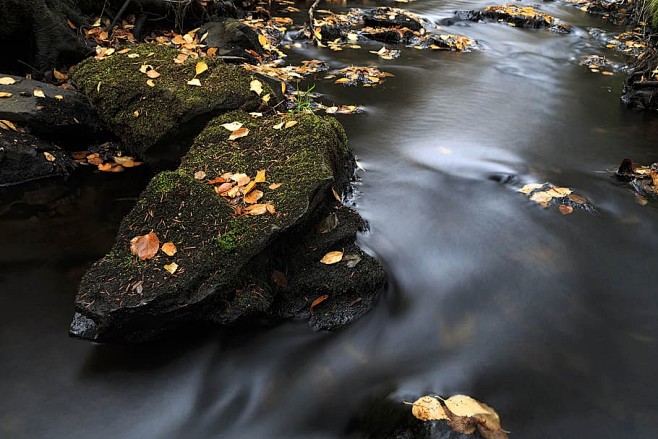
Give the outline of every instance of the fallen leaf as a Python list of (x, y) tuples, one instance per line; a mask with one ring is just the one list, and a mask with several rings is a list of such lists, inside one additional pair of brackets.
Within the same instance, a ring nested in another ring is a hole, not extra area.
[(330, 232), (336, 228), (339, 222), (336, 213), (331, 213), (317, 224), (315, 228), (316, 233), (323, 234)]
[(283, 127), (284, 123), (285, 122), (281, 122), (281, 123), (276, 124), (272, 127), (276, 130), (280, 130)]
[(127, 48), (120, 50), (116, 53), (119, 54), (125, 54), (131, 51), (131, 49), (130, 48)]
[(574, 209), (572, 206), (566, 205), (560, 205), (559, 208), (559, 212), (563, 215), (567, 215), (573, 213)]
[(12, 85), (16, 83), (16, 80), (10, 77), (0, 77), (0, 85)]
[(140, 260), (150, 259), (155, 256), (159, 248), (159, 239), (155, 233), (152, 231), (147, 234), (136, 236), (130, 240), (130, 249), (131, 253), (139, 257)]
[(179, 265), (174, 262), (173, 262), (170, 264), (164, 265), (165, 270), (169, 272), (170, 274), (174, 274), (177, 270)]
[(155, 87), (155, 84), (153, 80), (152, 79), (148, 79), (146, 82), (147, 85), (151, 87)]
[(55, 95), (54, 98), (58, 100), (63, 100), (64, 98), (64, 96), (62, 95)]
[(298, 121), (294, 120), (290, 120), (290, 121), (285, 122), (284, 128), (289, 128), (298, 124)]
[(8, 92), (0, 92), (0, 98), (8, 98), (13, 96), (13, 94)]
[(102, 163), (98, 164), (98, 170), (99, 170), (103, 172), (110, 172), (114, 173), (119, 172), (123, 172), (124, 170), (124, 166), (113, 163), (108, 163), (110, 162), (106, 163)]
[(446, 407), (454, 414), (458, 416), (473, 416), (477, 414), (485, 414), (490, 412), (481, 406), (480, 402), (467, 395), (454, 395), (444, 401)]
[(275, 190), (281, 186), (283, 184), (281, 183), (273, 183), (268, 186), (270, 190)]
[(242, 127), (244, 123), (238, 122), (237, 121), (236, 122), (221, 124), (222, 125), (219, 125), (232, 132)]
[(249, 204), (253, 204), (255, 203), (263, 197), (263, 192), (259, 190), (254, 190), (245, 195), (244, 198), (244, 202)]
[(197, 180), (202, 180), (206, 178), (206, 172), (201, 170), (202, 171), (196, 171), (193, 176)]
[(271, 96), (269, 93), (267, 94), (262, 97), (262, 101), (266, 104), (268, 104), (271, 98)]
[(208, 65), (203, 61), (198, 61), (195, 67), (195, 71), (196, 75), (199, 75), (203, 73), (208, 70)]
[(161, 76), (155, 69), (151, 69), (146, 72), (147, 77), (152, 78), (150, 79), (155, 79)]
[(544, 183), (530, 183), (532, 184), (527, 184), (525, 185), (520, 189), (517, 191), (525, 194), (529, 194), (534, 191), (544, 186), (546, 184)]
[(261, 183), (266, 181), (266, 170), (264, 169), (262, 169), (257, 171), (257, 175), (254, 177), (254, 181), (257, 183)]
[(327, 300), (329, 296), (325, 294), (320, 296), (313, 301), (309, 309), (311, 310), (323, 302)]
[(273, 215), (276, 214), (276, 210), (274, 205), (270, 203), (266, 203), (266, 209), (269, 213)]
[(342, 202), (341, 198), (335, 189), (332, 186), (332, 193), (334, 197), (337, 201)]
[(56, 69), (53, 69), (53, 74), (56, 80), (60, 81), (64, 81), (68, 79), (68, 75), (64, 73), (60, 72)]
[(142, 73), (146, 74), (149, 69), (152, 69), (152, 66), (150, 65), (144, 64), (140, 66), (139, 71)]
[(324, 255), (320, 262), (324, 264), (329, 265), (337, 263), (341, 261), (343, 257), (343, 252), (341, 251), (331, 251)]
[(207, 55), (208, 57), (212, 57), (215, 56), (218, 50), (218, 48), (216, 47), (212, 47), (207, 50)]
[(0, 120), (0, 129), (11, 130), (17, 132), (18, 132), (18, 130), (14, 124), (10, 121), (6, 120)]
[(254, 91), (257, 95), (261, 95), (263, 90), (262, 85), (262, 84), (259, 80), (255, 79), (251, 81), (250, 86), (250, 91)]
[(177, 248), (173, 242), (170, 241), (163, 244), (161, 250), (168, 256), (172, 256), (177, 252)]
[(233, 140), (247, 136), (249, 133), (249, 129), (245, 127), (242, 127), (232, 132), (231, 133), (228, 139), (229, 140)]
[(35, 89), (33, 92), (34, 97), (45, 98), (45, 94), (44, 94), (43, 90), (39, 89)]
[(140, 55), (136, 53), (131, 53), (126, 56), (131, 59), (132, 59), (140, 57)]
[(216, 193), (221, 194), (222, 194), (229, 191), (233, 186), (233, 183), (226, 182), (216, 187), (215, 188)]
[(346, 266), (349, 268), (354, 268), (362, 259), (360, 255), (358, 254), (348, 254), (342, 259), (346, 262)]
[(56, 160), (56, 157), (52, 155), (52, 154), (48, 152), (44, 152), (43, 154), (47, 161), (48, 161), (52, 162)]
[(203, 86), (198, 78), (195, 78), (187, 82), (187, 85), (194, 86)]
[(429, 396), (423, 396), (412, 403), (412, 415), (418, 419), (424, 421), (445, 420), (449, 420), (449, 418), (445, 412), (439, 400), (436, 398)]
[(264, 214), (268, 211), (267, 209), (267, 205), (265, 204), (254, 204), (245, 208), (245, 213), (246, 212), (250, 215), (260, 215)]
[(214, 184), (224, 183), (228, 181), (227, 178), (228, 177), (222, 176), (218, 177), (217, 177), (207, 182), (207, 184), (213, 185)]

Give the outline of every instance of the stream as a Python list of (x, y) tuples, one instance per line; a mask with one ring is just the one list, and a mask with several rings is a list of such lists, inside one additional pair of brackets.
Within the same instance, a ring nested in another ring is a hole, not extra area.
[[(579, 56), (608, 53), (588, 32), (592, 27), (620, 31), (616, 27), (564, 3), (539, 3), (540, 9), (575, 26), (571, 35), (515, 28), (499, 23), (458, 23), (444, 30), (477, 39), (479, 48), (469, 53), (404, 49), (398, 59), (383, 60), (365, 50), (332, 51), (308, 46), (291, 50), (290, 59), (322, 59), (337, 68), (353, 65), (374, 65), (395, 75), (377, 88), (347, 87), (319, 78), (314, 81), (325, 102), (363, 105), (364, 113), (339, 117), (362, 167), (353, 202), (371, 229), (358, 240), (363, 248), (382, 259), (390, 280), (373, 311), (355, 323), (334, 333), (312, 332), (305, 323), (289, 322), (272, 328), (239, 332), (193, 328), (150, 344), (134, 346), (97, 345), (67, 338), (76, 289), (83, 272), (111, 247), (119, 223), (151, 176), (146, 169), (118, 174), (81, 173), (63, 184), (43, 183), (12, 204), (0, 206), (0, 438), (359, 438), (350, 425), (369, 398), (383, 396), (406, 402), (424, 394), (467, 394), (496, 408), (511, 438), (652, 438), (658, 430), (658, 384), (656, 380), (658, 321), (658, 204), (639, 205), (628, 187), (615, 181), (610, 173), (625, 157), (643, 165), (657, 161), (658, 117), (624, 109), (619, 99), (623, 74), (597, 75), (577, 63)], [(597, 215), (581, 211), (562, 216), (554, 206), (544, 209), (516, 191), (525, 184), (545, 181), (571, 188), (597, 206)], [(400, 6), (434, 22), (451, 17), (454, 10), (481, 9), (486, 2), (421, 0)], [(337, 11), (380, 4), (357, 0), (320, 6)]]

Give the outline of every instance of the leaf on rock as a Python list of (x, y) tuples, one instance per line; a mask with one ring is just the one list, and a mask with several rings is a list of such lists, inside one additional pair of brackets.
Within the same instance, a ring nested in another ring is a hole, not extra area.
[(281, 122), (281, 123), (276, 124), (272, 127), (276, 130), (280, 130), (283, 127), (284, 123), (285, 122)]
[(11, 121), (7, 120), (0, 120), (0, 129), (9, 130), (11, 130), (17, 132), (19, 131), (16, 127)]
[(311, 310), (320, 304), (325, 301), (329, 298), (329, 296), (325, 294), (326, 295), (322, 295), (317, 298), (311, 303), (310, 310)]
[(520, 189), (517, 191), (526, 195), (544, 186), (547, 183), (534, 183), (530, 184), (525, 185)]
[(423, 396), (412, 403), (412, 415), (418, 419), (424, 421), (445, 420), (449, 420), (449, 419), (438, 399), (430, 396)]
[(197, 180), (202, 180), (206, 178), (206, 172), (202, 170), (198, 171), (196, 171), (193, 176)]
[(177, 270), (179, 266), (174, 262), (173, 262), (170, 264), (164, 265), (165, 270), (169, 272), (170, 274), (174, 274)]
[(327, 253), (326, 253), (320, 261), (322, 263), (326, 265), (330, 265), (333, 264), (340, 262), (343, 258), (343, 252), (341, 251), (332, 251)]
[(10, 77), (0, 77), (0, 85), (12, 85), (16, 83), (16, 80)]
[(198, 61), (195, 67), (195, 71), (196, 75), (199, 75), (208, 70), (208, 65), (203, 61)]
[(33, 92), (34, 97), (45, 98), (45, 94), (44, 94), (43, 90), (39, 89), (35, 89)]
[(268, 186), (270, 190), (275, 190), (281, 186), (283, 184), (281, 183), (273, 183)]
[(324, 234), (330, 232), (336, 228), (339, 222), (335, 212), (329, 215), (319, 222), (315, 227), (315, 231), (320, 234)]
[(230, 179), (238, 184), (238, 186), (246, 186), (251, 181), (250, 177), (246, 174), (242, 173), (238, 173), (230, 175)]
[(445, 406), (454, 414), (458, 416), (473, 416), (477, 414), (485, 414), (490, 412), (483, 408), (480, 402), (467, 395), (454, 395), (444, 401)]
[(43, 152), (44, 156), (48, 162), (49, 161), (52, 162), (56, 160), (55, 156), (48, 152)]
[(253, 204), (260, 200), (263, 196), (263, 192), (259, 190), (254, 190), (245, 195), (244, 198), (244, 202), (249, 204)]
[(161, 76), (156, 70), (152, 69), (146, 72), (147, 77), (152, 78), (150, 79), (155, 79)]
[(250, 86), (250, 91), (254, 91), (257, 95), (261, 95), (263, 90), (262, 85), (262, 84), (259, 80), (255, 79), (251, 81)]
[(161, 250), (168, 256), (172, 256), (177, 252), (177, 248), (173, 242), (170, 241), (163, 244)]
[(268, 202), (267, 204), (266, 202), (266, 210), (272, 215), (276, 214), (276, 209), (274, 205)]
[(346, 261), (346, 266), (349, 268), (354, 268), (362, 259), (360, 255), (355, 253), (356, 254), (349, 254), (344, 257), (343, 260)]
[(53, 69), (53, 74), (56, 80), (59, 81), (65, 81), (68, 79), (68, 75), (64, 73), (60, 72), (56, 69)]
[(278, 287), (283, 288), (287, 288), (288, 284), (287, 276), (282, 272), (277, 270), (274, 270), (271, 275), (273, 281)]
[(284, 128), (289, 128), (298, 124), (298, 121), (294, 120), (290, 120), (290, 121), (285, 122)]
[(266, 204), (253, 204), (245, 208), (245, 212), (249, 214), (250, 215), (255, 215), (253, 216), (265, 214), (268, 210)]
[(242, 127), (232, 132), (231, 133), (229, 137), (228, 140), (233, 140), (247, 136), (249, 133), (249, 129), (245, 127)]
[(202, 86), (201, 82), (200, 81), (198, 78), (195, 78), (187, 82), (187, 85), (194, 86)]
[(155, 256), (159, 248), (159, 239), (155, 233), (151, 231), (148, 234), (136, 236), (130, 240), (130, 249), (131, 253), (139, 257), (140, 260), (150, 259)]
[(257, 183), (261, 183), (266, 181), (266, 171), (265, 169), (261, 169), (257, 171), (257, 175), (255, 176), (254, 181)]
[(233, 131), (237, 130), (243, 126), (243, 123), (241, 122), (236, 121), (234, 122), (221, 124), (220, 126), (221, 126), (229, 131), (233, 132)]
[(154, 81), (152, 79), (148, 79), (146, 82), (146, 84), (150, 87), (154, 87), (155, 85)]
[(0, 98), (8, 98), (13, 96), (13, 94), (8, 92), (0, 92)]

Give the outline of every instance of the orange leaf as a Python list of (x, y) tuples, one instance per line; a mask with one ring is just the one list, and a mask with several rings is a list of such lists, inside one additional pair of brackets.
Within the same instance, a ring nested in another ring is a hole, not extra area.
[(229, 137), (228, 140), (234, 140), (243, 137), (247, 136), (249, 133), (249, 129), (245, 127), (242, 127), (232, 132)]
[(310, 308), (311, 310), (323, 302), (327, 300), (329, 296), (325, 294), (325, 295), (320, 296), (314, 300), (311, 304)]
[(253, 204), (245, 208), (245, 213), (246, 212), (251, 215), (261, 215), (267, 212), (267, 205), (265, 204)]
[(162, 245), (162, 251), (168, 256), (172, 256), (177, 252), (177, 248), (173, 242), (167, 242)]
[(159, 239), (155, 233), (152, 231), (145, 235), (140, 235), (131, 239), (130, 244), (130, 249), (131, 253), (138, 256), (140, 260), (149, 259), (153, 258), (156, 254), (159, 248)]
[(266, 203), (266, 208), (269, 213), (273, 215), (276, 213), (276, 210), (274, 205), (270, 203)]
[(281, 186), (283, 184), (281, 183), (273, 183), (269, 185), (269, 189), (274, 190), (275, 190)]
[(208, 57), (212, 57), (216, 55), (218, 49), (216, 47), (212, 47), (207, 50), (207, 55)]
[(152, 78), (150, 79), (155, 79), (161, 76), (155, 69), (151, 69), (146, 72), (147, 77)]
[(231, 174), (230, 179), (238, 184), (238, 186), (244, 186), (248, 184), (251, 180), (246, 174), (242, 173), (237, 173), (239, 174)]
[(259, 200), (263, 197), (263, 192), (259, 190), (254, 190), (244, 196), (244, 199), (245, 203), (252, 204), (256, 203)]
[(233, 183), (227, 182), (215, 187), (215, 191), (219, 194), (222, 194), (227, 192), (233, 187)]
[(327, 253), (323, 256), (323, 257), (320, 262), (324, 264), (329, 265), (337, 263), (341, 261), (343, 257), (343, 252), (341, 251), (332, 251)]
[(567, 215), (573, 213), (574, 209), (572, 206), (564, 205), (560, 205), (559, 208), (560, 213), (563, 215)]
[(218, 177), (217, 177), (207, 182), (207, 184), (213, 185), (216, 184), (223, 183), (227, 182), (227, 179), (222, 176)]

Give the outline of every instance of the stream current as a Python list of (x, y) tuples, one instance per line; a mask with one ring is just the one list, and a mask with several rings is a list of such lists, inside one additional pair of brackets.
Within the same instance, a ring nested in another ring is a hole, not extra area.
[[(424, 394), (468, 394), (496, 408), (512, 438), (653, 438), (658, 430), (658, 383), (653, 379), (658, 358), (658, 269), (658, 210), (655, 203), (639, 206), (628, 188), (614, 181), (608, 171), (627, 157), (643, 165), (657, 161), (658, 117), (629, 111), (619, 103), (622, 75), (597, 76), (575, 62), (580, 56), (603, 52), (602, 45), (587, 34), (591, 27), (620, 30), (563, 3), (541, 3), (541, 9), (575, 26), (571, 35), (515, 28), (496, 23), (468, 23), (445, 29), (478, 40), (480, 48), (469, 53), (429, 52), (406, 48), (398, 59), (382, 60), (365, 50), (296, 49), (290, 59), (323, 59), (335, 69), (351, 65), (375, 65), (396, 75), (377, 88), (353, 88), (315, 80), (325, 102), (363, 105), (366, 113), (339, 117), (362, 166), (354, 203), (370, 225), (370, 232), (359, 238), (360, 245), (383, 260), (391, 279), (373, 311), (350, 326), (333, 333), (315, 333), (299, 321), (246, 333), (186, 331), (142, 346), (96, 345), (67, 338), (76, 288), (85, 269), (110, 248), (119, 222), (146, 183), (146, 171), (78, 176), (62, 185), (44, 184), (13, 204), (0, 207), (0, 438), (350, 438), (349, 422), (370, 396), (385, 395), (400, 401)], [(545, 181), (572, 188), (598, 207), (596, 216), (580, 210), (563, 217), (555, 208), (543, 209), (515, 191), (524, 184)], [(453, 11), (485, 7), (485, 2), (426, 0), (402, 6), (434, 22), (452, 16)], [(350, 2), (349, 7), (375, 7), (376, 3)], [(338, 12), (346, 6), (324, 5)]]

